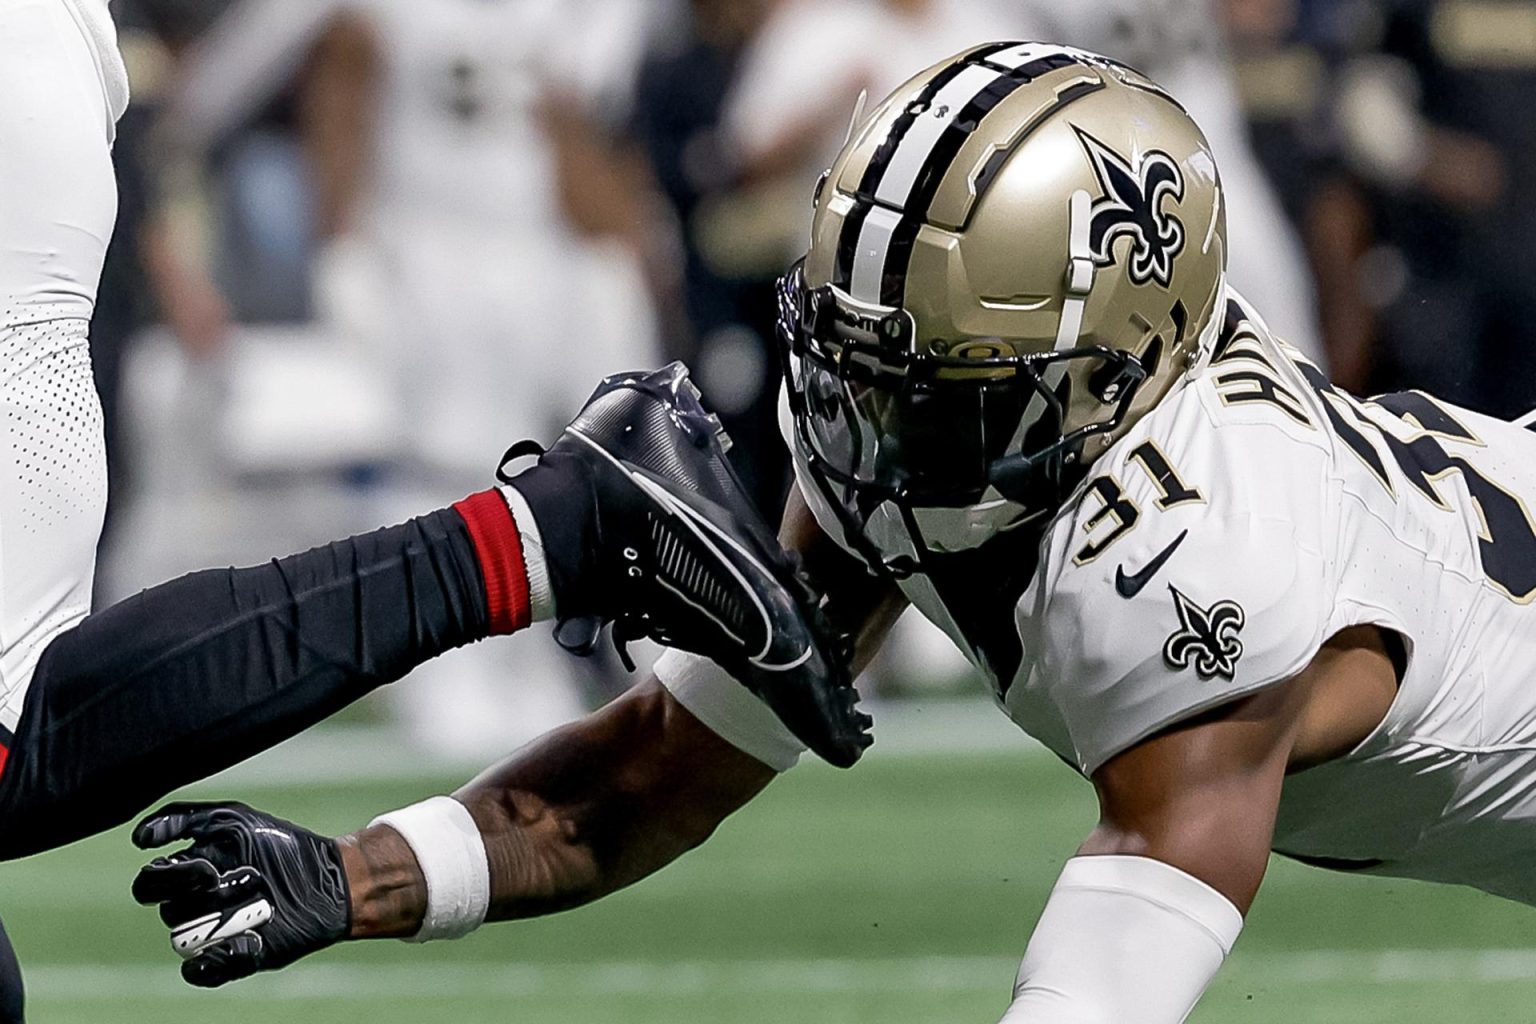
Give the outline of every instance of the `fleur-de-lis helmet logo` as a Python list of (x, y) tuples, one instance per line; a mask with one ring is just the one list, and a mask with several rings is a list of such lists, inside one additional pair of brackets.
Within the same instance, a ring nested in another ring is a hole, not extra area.
[(1142, 285), (1154, 281), (1166, 289), (1171, 285), (1174, 259), (1182, 252), (1187, 237), (1184, 225), (1167, 207), (1169, 201), (1183, 201), (1185, 180), (1176, 161), (1164, 151), (1148, 150), (1134, 164), (1082, 130), (1076, 130), (1098, 178), (1102, 195), (1092, 203), (1090, 241), (1094, 261), (1101, 267), (1115, 263), (1114, 247), (1121, 237), (1130, 237), (1128, 273), (1133, 282)]
[(1182, 628), (1167, 639), (1163, 651), (1166, 662), (1175, 669), (1186, 669), (1192, 665), (1201, 678), (1210, 679), (1220, 676), (1230, 681), (1235, 677), (1236, 666), (1244, 651), (1243, 643), (1238, 637), (1245, 624), (1246, 618), (1243, 608), (1234, 601), (1220, 601), (1207, 610), (1196, 604), (1176, 588), (1169, 585)]

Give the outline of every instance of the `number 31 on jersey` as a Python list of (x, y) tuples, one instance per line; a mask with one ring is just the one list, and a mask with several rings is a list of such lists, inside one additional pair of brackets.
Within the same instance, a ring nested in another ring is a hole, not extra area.
[[(1074, 563), (1080, 566), (1091, 563), (1136, 527), (1142, 511), (1125, 493), (1123, 485), (1112, 475), (1104, 475), (1093, 480), (1088, 486), (1089, 494), (1098, 498), (1103, 506), (1085, 523), (1085, 530), (1098, 540), (1090, 540), (1074, 557)], [(1157, 445), (1149, 439), (1131, 451), (1128, 462), (1144, 472), (1159, 492), (1157, 508), (1165, 510), (1188, 504), (1206, 502), (1203, 493), (1183, 480)]]

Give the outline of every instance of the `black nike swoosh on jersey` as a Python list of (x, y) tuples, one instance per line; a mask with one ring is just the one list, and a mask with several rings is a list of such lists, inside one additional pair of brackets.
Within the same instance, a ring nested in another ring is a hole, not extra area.
[(1145, 567), (1133, 575), (1128, 575), (1125, 571), (1124, 565), (1118, 566), (1116, 577), (1116, 590), (1123, 598), (1130, 599), (1139, 594), (1179, 548), (1188, 535), (1188, 530), (1185, 530), (1166, 548)]

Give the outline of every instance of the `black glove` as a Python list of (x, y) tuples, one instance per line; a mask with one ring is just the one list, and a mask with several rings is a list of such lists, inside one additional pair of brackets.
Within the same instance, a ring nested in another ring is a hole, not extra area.
[(145, 850), (180, 840), (193, 840), (189, 848), (154, 860), (140, 870), (133, 884), (133, 897), (141, 904), (159, 904), (161, 918), (171, 930), (172, 945), (185, 959), (180, 972), (189, 985), (212, 988), (264, 970), (276, 970), (345, 938), (350, 926), (349, 894), (337, 844), (332, 840), (247, 806), (233, 803), (171, 803), (143, 820), (133, 832), (133, 843)]

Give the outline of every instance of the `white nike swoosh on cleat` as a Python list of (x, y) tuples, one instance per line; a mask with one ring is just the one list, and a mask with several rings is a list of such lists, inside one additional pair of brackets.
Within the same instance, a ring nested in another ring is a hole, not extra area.
[[(775, 640), (771, 618), (749, 582), (712, 541), (709, 534), (728, 545), (767, 578), (775, 578), (759, 559), (736, 540), (644, 475), (637, 473), (591, 438), (575, 428), (568, 428), (567, 432), (593, 449), (626, 475), (628, 479), (682, 521), (732, 575), (748, 596), (761, 618), (766, 639), (763, 648), (748, 660), (754, 665), (769, 671), (788, 671), (806, 662), (814, 652), (808, 646), (793, 662), (783, 665), (770, 665), (764, 661)], [(726, 633), (739, 641), (740, 637), (718, 618), (668, 585), (670, 590), (716, 623)]]

